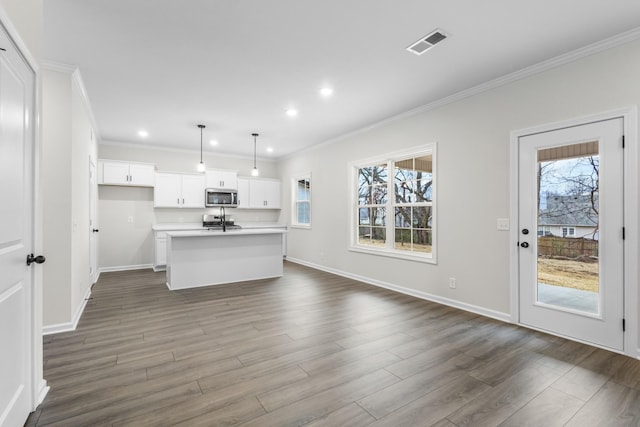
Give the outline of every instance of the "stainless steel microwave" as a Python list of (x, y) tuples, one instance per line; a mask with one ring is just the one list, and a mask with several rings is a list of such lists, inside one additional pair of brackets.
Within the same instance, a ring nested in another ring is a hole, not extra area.
[(238, 207), (238, 196), (236, 190), (223, 189), (207, 188), (205, 191), (205, 207)]

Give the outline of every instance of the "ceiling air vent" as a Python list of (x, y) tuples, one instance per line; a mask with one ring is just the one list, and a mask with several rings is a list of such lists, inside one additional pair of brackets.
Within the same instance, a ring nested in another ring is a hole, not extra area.
[(428, 36), (423, 37), (406, 48), (409, 51), (417, 55), (421, 55), (428, 50), (438, 43), (447, 38), (447, 36), (442, 30), (438, 29), (426, 35)]

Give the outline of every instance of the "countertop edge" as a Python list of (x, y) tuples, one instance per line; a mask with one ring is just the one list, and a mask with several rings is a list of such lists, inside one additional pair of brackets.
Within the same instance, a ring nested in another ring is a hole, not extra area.
[(262, 228), (252, 229), (244, 228), (242, 229), (238, 229), (230, 230), (225, 232), (220, 230), (212, 230), (178, 231), (167, 231), (167, 237), (210, 237), (231, 236), (235, 237), (240, 236), (268, 234), (283, 234), (288, 231), (281, 228)]

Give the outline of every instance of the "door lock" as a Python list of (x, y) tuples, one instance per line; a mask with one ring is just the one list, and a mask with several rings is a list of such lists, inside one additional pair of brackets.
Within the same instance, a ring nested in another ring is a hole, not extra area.
[(526, 229), (522, 229), (522, 234), (526, 235), (529, 234), (529, 230), (525, 228)]
[(27, 256), (26, 262), (27, 266), (29, 266), (33, 263), (40, 264), (45, 263), (46, 259), (43, 255), (36, 256), (35, 257), (33, 253), (28, 255)]

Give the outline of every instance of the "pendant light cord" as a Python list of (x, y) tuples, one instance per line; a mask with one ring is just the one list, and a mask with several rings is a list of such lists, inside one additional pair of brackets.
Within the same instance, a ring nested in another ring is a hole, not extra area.
[(204, 162), (203, 161), (203, 128), (206, 126), (202, 125), (198, 125), (199, 128), (200, 126), (201, 134), (201, 152), (200, 163)]
[(257, 167), (256, 162), (257, 141), (256, 140), (258, 135), (260, 134), (254, 133), (252, 135), (254, 138), (254, 169), (258, 168)]

